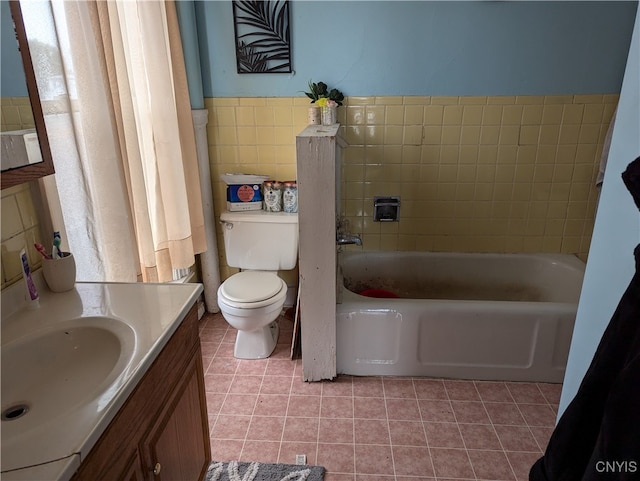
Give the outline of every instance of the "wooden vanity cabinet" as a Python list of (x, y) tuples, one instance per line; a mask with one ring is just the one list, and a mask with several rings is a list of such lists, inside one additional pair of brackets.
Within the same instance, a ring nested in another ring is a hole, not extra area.
[[(197, 430), (202, 428), (202, 419), (200, 409), (200, 395), (197, 362), (192, 362), (189, 367), (184, 380), (171, 400), (157, 419), (157, 423), (153, 427), (141, 446), (141, 450), (143, 465), (152, 470), (156, 469), (161, 480), (198, 480), (203, 478), (203, 462), (208, 459), (210, 451), (208, 444), (204, 442), (202, 434), (198, 436)], [(203, 433), (208, 441), (208, 431)], [(197, 360), (201, 365), (201, 360), (199, 356)]]
[(128, 481), (195, 481), (204, 479), (211, 458), (202, 361), (198, 332), (197, 310), (194, 306), (91, 451), (71, 481), (123, 480)]

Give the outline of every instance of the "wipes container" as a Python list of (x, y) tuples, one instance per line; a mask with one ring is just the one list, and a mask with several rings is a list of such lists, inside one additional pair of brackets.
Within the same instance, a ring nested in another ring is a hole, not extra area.
[(297, 181), (285, 181), (283, 184), (283, 211), (289, 213), (294, 213), (298, 212), (298, 202)]
[(266, 181), (263, 183), (264, 205), (264, 210), (270, 212), (282, 212), (282, 183), (277, 181)]

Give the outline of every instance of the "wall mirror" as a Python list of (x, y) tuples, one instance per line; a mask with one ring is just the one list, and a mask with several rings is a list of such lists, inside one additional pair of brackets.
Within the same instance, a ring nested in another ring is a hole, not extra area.
[[(12, 0), (8, 2), (0, 2), (2, 10), (2, 112), (3, 122), (1, 189), (53, 174), (54, 170), (39, 92), (34, 70), (19, 0)], [(31, 131), (24, 132), (24, 123), (29, 124), (29, 106), (32, 117), (31, 127), (35, 129), (35, 135)], [(12, 161), (12, 157), (24, 159), (24, 162)], [(7, 39), (11, 35), (15, 39)]]

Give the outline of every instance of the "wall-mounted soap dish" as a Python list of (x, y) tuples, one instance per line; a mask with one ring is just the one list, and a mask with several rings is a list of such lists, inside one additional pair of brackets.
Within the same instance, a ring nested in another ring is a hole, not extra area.
[(399, 220), (400, 196), (376, 196), (374, 199), (374, 221), (385, 222), (391, 222)]

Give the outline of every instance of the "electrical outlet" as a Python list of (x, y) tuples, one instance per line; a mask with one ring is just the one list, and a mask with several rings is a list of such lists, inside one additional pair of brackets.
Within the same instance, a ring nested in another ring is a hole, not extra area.
[(302, 454), (297, 454), (296, 456), (296, 460), (295, 464), (298, 465), (306, 465), (306, 455)]

